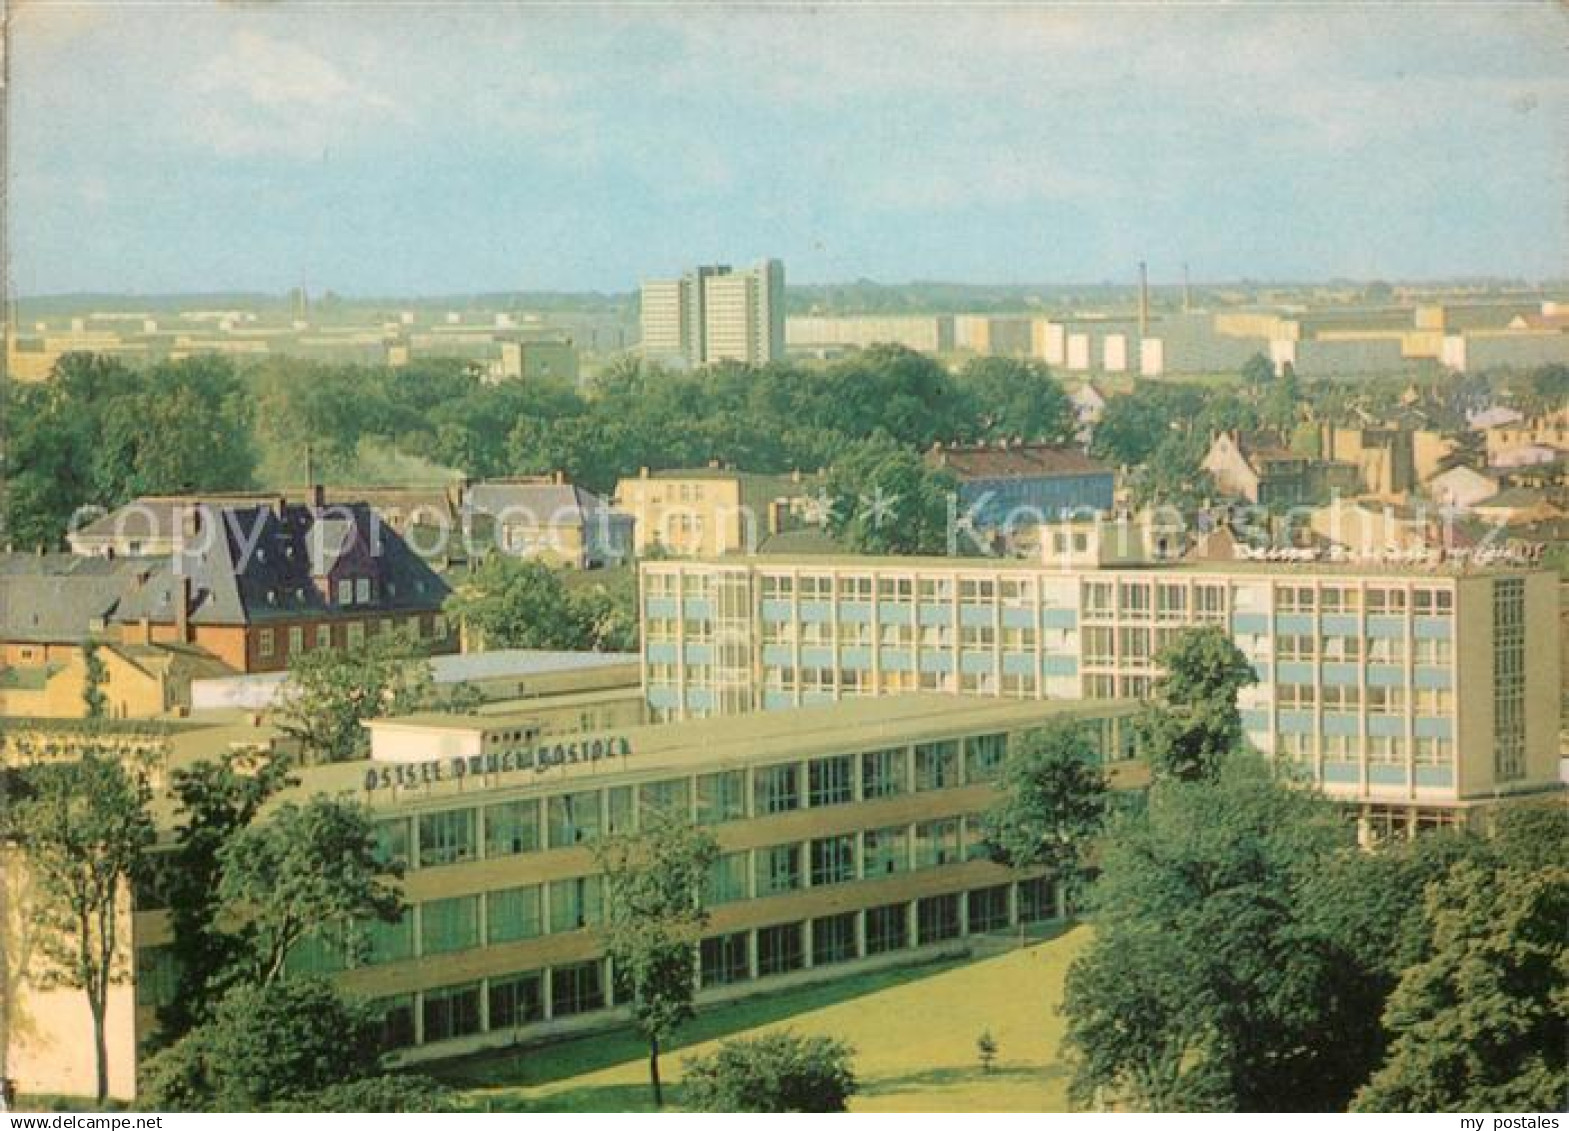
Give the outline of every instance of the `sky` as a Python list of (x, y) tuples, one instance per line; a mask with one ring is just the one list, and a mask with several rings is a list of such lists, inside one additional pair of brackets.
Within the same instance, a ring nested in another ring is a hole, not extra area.
[(993, 284), (1129, 281), (1144, 258), (1155, 282), (1175, 282), (1185, 261), (1196, 281), (1569, 275), (1569, 14), (1555, 3), (858, 4), (513, 6), (502, 3), (64, 3), (12, 0), (9, 170), (12, 286), (16, 294), (321, 289), (380, 296), (523, 290), (627, 290), (695, 263), (784, 258), (791, 282), (942, 280)]

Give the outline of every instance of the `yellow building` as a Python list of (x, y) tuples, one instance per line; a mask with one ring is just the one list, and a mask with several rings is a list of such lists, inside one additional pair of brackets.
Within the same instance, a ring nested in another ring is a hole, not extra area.
[(760, 475), (712, 465), (703, 469), (641, 470), (639, 476), (620, 479), (615, 492), (615, 506), (635, 520), (636, 553), (662, 552), (682, 556), (715, 556), (737, 552), (752, 552), (768, 536), (801, 526), (816, 492), (821, 491), (821, 477), (796, 474), (785, 476)]

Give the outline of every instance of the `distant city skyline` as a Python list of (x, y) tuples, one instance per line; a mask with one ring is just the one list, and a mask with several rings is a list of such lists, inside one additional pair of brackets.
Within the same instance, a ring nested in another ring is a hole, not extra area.
[(1200, 281), (1563, 277), (1569, 260), (1569, 77), (1562, 67), (1569, 17), (1554, 4), (1216, 7), (1123, 5), (987, 8), (643, 8), (317, 6), (284, 2), (264, 6), (12, 5), (9, 250), (13, 294), (333, 291), (380, 296), (550, 290), (627, 293), (693, 263), (784, 259), (794, 285), (923, 280), (1026, 285), (1129, 283), (1141, 258), (1157, 284), (1178, 284), (1183, 262)]

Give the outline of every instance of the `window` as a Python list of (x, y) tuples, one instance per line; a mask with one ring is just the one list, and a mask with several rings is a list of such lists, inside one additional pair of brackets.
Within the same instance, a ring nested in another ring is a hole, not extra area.
[(995, 648), (997, 641), (996, 631), (994, 627), (989, 625), (962, 625), (960, 631), (960, 648), (967, 650), (980, 650), (989, 651)]
[(505, 857), (538, 850), (540, 846), (540, 828), (539, 803), (536, 798), (486, 806), (484, 812), (485, 838), (485, 852), (487, 857)]
[(1367, 640), (1367, 662), (1374, 664), (1402, 665), (1405, 661), (1405, 643), (1402, 638), (1372, 637)]
[(372, 585), (370, 580), (366, 578), (357, 578), (355, 582), (355, 603), (365, 604), (370, 602), (372, 598)]
[(1006, 929), (1009, 925), (1009, 885), (1004, 884), (987, 888), (969, 891), (967, 902), (968, 928), (970, 933), (983, 933)]
[(641, 811), (645, 813), (658, 813), (673, 817), (686, 818), (690, 812), (690, 798), (689, 779), (679, 778), (646, 783), (640, 786)]
[(1407, 595), (1404, 589), (1369, 589), (1366, 593), (1366, 608), (1369, 615), (1403, 615), (1407, 607)]
[(879, 601), (884, 603), (895, 602), (908, 603), (912, 601), (914, 596), (914, 584), (913, 579), (906, 577), (894, 578), (881, 576), (878, 580), (877, 591)]
[(487, 943), (493, 945), (536, 937), (543, 933), (541, 889), (538, 884), (487, 892)]
[(895, 826), (886, 828), (864, 831), (863, 836), (863, 846), (864, 874), (868, 879), (905, 871), (909, 869), (909, 829), (905, 826)]
[(748, 898), (749, 852), (739, 851), (718, 855), (710, 866), (705, 893), (707, 905), (716, 905)]
[(597, 875), (552, 882), (549, 886), (550, 896), (550, 932), (559, 933), (582, 929), (598, 924), (601, 920), (601, 879)]
[[(761, 594), (763, 600), (790, 599), (794, 589), (792, 576), (784, 575), (773, 575), (765, 574), (760, 578)], [(652, 588), (649, 595), (654, 595)]]
[(1452, 662), (1452, 642), (1447, 639), (1430, 639), (1420, 638), (1412, 641), (1413, 663), (1418, 666), (1449, 666)]
[(755, 810), (758, 816), (795, 810), (800, 806), (798, 766), (793, 764), (760, 767), (754, 771), (755, 791)]
[(801, 863), (801, 844), (794, 843), (757, 849), (755, 866), (757, 897), (797, 890), (802, 886)]
[(935, 867), (959, 861), (960, 857), (959, 822), (954, 818), (919, 823), (915, 827), (915, 865), (917, 869)]
[(958, 744), (955, 740), (915, 745), (915, 790), (920, 791), (950, 788), (958, 784)]
[(354, 648), (362, 646), (365, 640), (365, 626), (363, 622), (356, 621), (345, 624), (345, 642), (347, 647)]
[(340, 579), (337, 583), (337, 604), (342, 605), (352, 605), (354, 596), (354, 588), (352, 579)]
[(811, 883), (813, 887), (853, 881), (856, 877), (855, 848), (855, 838), (853, 834), (814, 839), (810, 843)]
[(553, 796), (547, 800), (549, 846), (553, 848), (570, 846), (594, 840), (601, 834), (600, 794), (597, 790)]
[(800, 969), (805, 964), (802, 941), (802, 924), (798, 922), (762, 928), (757, 931), (758, 971), (760, 977), (785, 973)]
[(1110, 620), (1113, 614), (1114, 588), (1112, 582), (1090, 581), (1085, 583), (1082, 598), (1085, 619), (1093, 620)]
[(750, 979), (750, 965), (748, 953), (748, 932), (742, 931), (701, 940), (700, 946), (701, 984), (705, 986), (732, 984)]
[(423, 995), (423, 1035), (425, 1044), (470, 1035), (480, 1031), (480, 986), (476, 983), (425, 991)]
[(379, 819), (373, 822), (371, 827), (376, 862), (383, 868), (391, 870), (395, 867), (406, 868), (410, 859), (410, 821), (407, 817)]
[(1199, 620), (1223, 620), (1226, 615), (1226, 589), (1224, 585), (1200, 584), (1194, 588), (1194, 602), (1195, 612)]
[(422, 867), (452, 864), (472, 859), (476, 856), (475, 809), (468, 808), (421, 815), (419, 819), (419, 858)]
[(1114, 661), (1114, 633), (1112, 628), (1089, 626), (1082, 631), (1082, 650), (1084, 662), (1091, 665), (1111, 665)]
[(491, 1031), (514, 1028), (543, 1019), (543, 976), (537, 972), (509, 977), (502, 981), (491, 980), (489, 990), (489, 1027)]
[(967, 605), (989, 605), (995, 603), (997, 591), (996, 581), (985, 578), (966, 578), (960, 580), (959, 587), (960, 603)]
[(868, 800), (881, 797), (892, 796), (905, 792), (907, 785), (907, 752), (903, 747), (866, 752), (862, 754), (862, 781), (863, 797)]
[(965, 779), (967, 783), (993, 781), (999, 776), (1006, 758), (1008, 740), (1005, 734), (976, 735), (965, 740)]
[(697, 779), (697, 819), (699, 824), (712, 825), (746, 818), (746, 785), (745, 772), (738, 770), (699, 775)]
[(1368, 759), (1370, 763), (1391, 764), (1403, 763), (1405, 759), (1405, 743), (1403, 739), (1385, 736), (1369, 736), (1368, 741)]
[(1367, 712), (1373, 715), (1383, 715), (1402, 714), (1405, 710), (1405, 693), (1402, 687), (1384, 687), (1370, 686), (1366, 691)]
[(815, 807), (850, 803), (853, 799), (852, 764), (849, 755), (843, 755), (811, 760), (808, 764), (808, 793), (810, 806)]
[(1157, 618), (1166, 621), (1180, 621), (1186, 619), (1188, 596), (1187, 590), (1183, 585), (1162, 583), (1157, 586)]
[(1416, 714), (1428, 716), (1450, 715), (1454, 708), (1453, 693), (1447, 689), (1418, 688), (1414, 692), (1414, 700), (1413, 709)]
[(1018, 885), (1018, 915), (1021, 923), (1034, 923), (1056, 918), (1056, 897), (1053, 881), (1047, 877), (1038, 877), (1020, 881)]
[(554, 967), (551, 971), (551, 993), (552, 1013), (553, 1017), (564, 1017), (603, 1008), (605, 1004), (602, 963), (597, 960), (571, 965)]
[(414, 1017), (414, 997), (410, 993), (377, 1000), (371, 1004), (372, 1010), (380, 1014), (380, 1043), (384, 1051), (414, 1046), (416, 1040)]
[(272, 629), (260, 629), (258, 633), (258, 654), (262, 657), (270, 657), (274, 655), (275, 648), (274, 633)]
[(1122, 614), (1126, 617), (1148, 618), (1151, 610), (1151, 588), (1149, 583), (1137, 582), (1122, 582), (1119, 586), (1119, 603)]
[(1414, 759), (1416, 764), (1428, 766), (1450, 766), (1453, 762), (1453, 745), (1450, 739), (1431, 737), (1417, 737), (1414, 746)]
[(462, 896), (423, 902), (420, 906), (422, 955), (433, 955), (474, 948), (479, 945), (478, 900), (476, 896)]
[(1355, 685), (1340, 686), (1326, 685), (1320, 689), (1323, 708), (1326, 713), (1357, 713), (1360, 709), (1360, 688)]
[(617, 786), (609, 788), (606, 792), (606, 831), (611, 835), (633, 831), (635, 826), (634, 793), (635, 786)]
[(304, 650), (304, 629), (300, 626), (293, 626), (288, 629), (288, 637), (287, 646), (291, 655), (296, 655)]
[(1281, 710), (1312, 710), (1315, 705), (1315, 687), (1310, 684), (1280, 684), (1277, 688), (1277, 704)]
[(868, 909), (865, 914), (866, 954), (870, 956), (906, 948), (909, 944), (909, 903), (900, 903)]
[(332, 630), (330, 625), (321, 624), (317, 626), (315, 630), (315, 646), (319, 649), (330, 648), (332, 645)]
[(449, 627), (448, 622), (445, 616), (441, 614), (435, 614), (432, 619), (432, 634), (435, 639), (441, 641), (448, 639), (449, 633)]
[(1283, 662), (1311, 662), (1316, 656), (1316, 638), (1312, 636), (1284, 634), (1277, 637), (1276, 644), (1276, 658)]
[(389, 924), (376, 919), (360, 923), (367, 942), (364, 958), (365, 965), (375, 965), (406, 960), (414, 956), (414, 913), (412, 908), (405, 907), (397, 921)]
[(811, 920), (814, 967), (854, 960), (857, 956), (856, 913), (850, 912)]
[(1418, 588), (1413, 591), (1413, 614), (1419, 616), (1448, 616), (1453, 614), (1453, 591), (1449, 589), (1436, 589)]
[(1360, 658), (1360, 650), (1361, 638), (1356, 636), (1330, 635), (1321, 638), (1321, 650), (1323, 659), (1327, 662), (1357, 662)]
[(841, 600), (865, 602), (872, 600), (873, 586), (873, 579), (869, 576), (844, 576), (839, 579), (839, 589)]
[(918, 938), (920, 945), (956, 938), (961, 934), (960, 899), (958, 893), (924, 898), (918, 901), (917, 908)]

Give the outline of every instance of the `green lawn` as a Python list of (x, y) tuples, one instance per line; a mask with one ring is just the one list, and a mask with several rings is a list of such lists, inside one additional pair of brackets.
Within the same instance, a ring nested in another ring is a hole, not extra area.
[[(663, 1061), (668, 1097), (678, 1106), (681, 1064), (693, 1052), (710, 1052), (719, 1038), (780, 1028), (831, 1035), (852, 1043), (863, 1088), (851, 1107), (866, 1111), (1065, 1111), (1067, 1075), (1057, 1055), (1063, 1021), (1057, 1013), (1066, 966), (1087, 941), (1088, 930), (1077, 927), (1064, 935), (989, 958), (951, 961), (873, 973), (707, 1009), (685, 1029)], [(631, 1033), (619, 1032), (574, 1039), (543, 1047), (481, 1056), (440, 1066), (432, 1071), (451, 1085), (467, 1090), (478, 1108), (499, 1111), (649, 1111), (645, 1047)], [(989, 1028), (1000, 1049), (993, 1073), (982, 1073), (976, 1056), (975, 1039)]]

